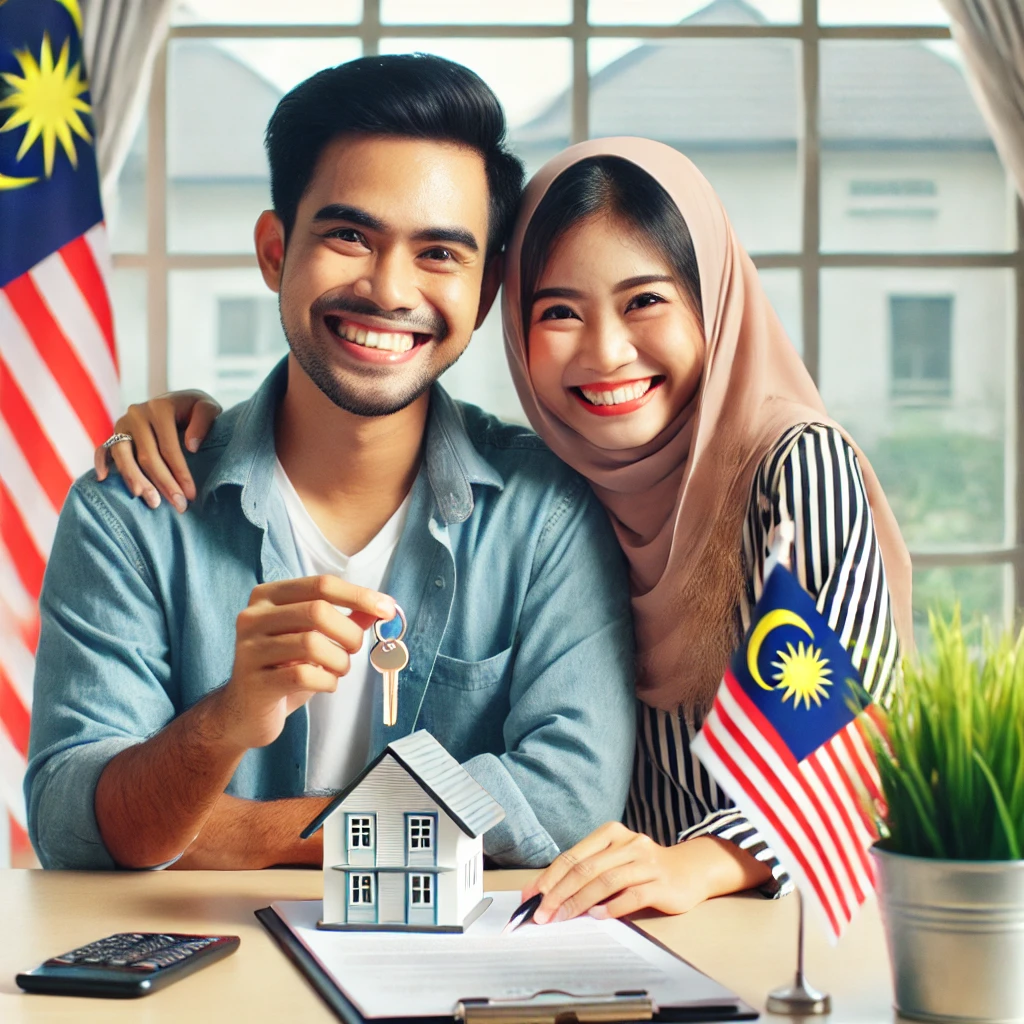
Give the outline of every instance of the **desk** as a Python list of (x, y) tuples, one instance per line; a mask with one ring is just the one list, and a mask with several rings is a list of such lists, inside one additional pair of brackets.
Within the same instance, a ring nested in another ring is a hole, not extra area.
[[(336, 1020), (253, 917), (253, 911), (279, 899), (312, 899), (321, 896), (320, 871), (280, 870), (248, 872), (71, 873), (0, 869), (0, 1020), (7, 1024), (122, 1022), (194, 1024), (223, 1021), (328, 1024)], [(134, 930), (240, 934), (242, 947), (231, 957), (146, 998), (125, 1002), (25, 995), (16, 987), (13, 975), (53, 955), (114, 932)], [(797, 902), (792, 897), (772, 903), (755, 896), (734, 896), (711, 901), (678, 918), (639, 914), (638, 921), (650, 934), (759, 1008), (770, 989), (791, 979), (795, 955)], [(830, 948), (822, 936), (808, 934), (808, 980), (831, 993), (835, 1010), (829, 1024), (883, 1024), (894, 1020), (886, 954), (876, 907), (872, 903), (860, 914), (838, 948)], [(532, 871), (486, 872), (485, 889), (519, 889)], [(790, 1020), (763, 1014), (764, 1022)]]

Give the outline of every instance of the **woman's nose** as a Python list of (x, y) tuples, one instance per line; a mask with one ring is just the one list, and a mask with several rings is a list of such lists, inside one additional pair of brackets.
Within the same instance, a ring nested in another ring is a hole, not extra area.
[(419, 304), (420, 298), (416, 283), (415, 269), (408, 260), (395, 253), (381, 253), (377, 258), (367, 274), (355, 283), (354, 290), (358, 296), (372, 300), (381, 309), (391, 311), (416, 308)]
[(605, 374), (636, 361), (638, 353), (632, 342), (628, 328), (618, 320), (606, 318), (589, 324), (582, 333), (579, 360), (580, 366), (592, 372)]

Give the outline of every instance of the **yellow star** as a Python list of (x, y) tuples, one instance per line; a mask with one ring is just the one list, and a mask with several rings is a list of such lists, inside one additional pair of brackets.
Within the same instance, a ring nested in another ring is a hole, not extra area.
[(12, 90), (8, 96), (0, 101), (0, 107), (15, 111), (0, 128), (0, 132), (7, 132), (21, 126), (28, 126), (17, 154), (19, 162), (38, 138), (42, 139), (45, 175), (48, 179), (52, 175), (56, 145), (58, 139), (72, 166), (77, 168), (77, 153), (72, 132), (91, 144), (92, 138), (79, 113), (90, 113), (90, 105), (79, 98), (89, 87), (81, 76), (80, 63), (69, 69), (70, 38), (65, 41), (55, 64), (50, 39), (47, 33), (43, 39), (38, 63), (30, 51), (16, 51), (15, 56), (19, 63), (23, 78), (11, 72), (0, 75)]
[(783, 702), (792, 696), (794, 709), (798, 708), (802, 699), (809, 711), (812, 699), (817, 706), (821, 706), (821, 698), (828, 696), (826, 688), (833, 684), (826, 677), (832, 673), (828, 666), (828, 660), (823, 658), (820, 650), (811, 645), (805, 645), (801, 640), (795, 650), (791, 643), (787, 643), (788, 652), (778, 651), (780, 661), (772, 663), (780, 671), (772, 677), (777, 681), (776, 689), (784, 689)]

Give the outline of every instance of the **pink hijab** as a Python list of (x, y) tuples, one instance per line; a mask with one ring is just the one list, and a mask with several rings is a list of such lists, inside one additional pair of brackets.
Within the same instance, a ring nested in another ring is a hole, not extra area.
[[(637, 138), (606, 138), (572, 146), (547, 163), (529, 183), (509, 251), (502, 300), (506, 352), (521, 402), (532, 425), (557, 455), (588, 479), (608, 513), (631, 570), (632, 601), (638, 649), (638, 696), (650, 706), (666, 709), (708, 707), (736, 643), (736, 611), (744, 583), (740, 559), (742, 523), (747, 513), (754, 472), (785, 431), (796, 424), (831, 423), (813, 383), (763, 291), (755, 267), (737, 239), (722, 204), (706, 179), (688, 159), (665, 144)], [(660, 435), (641, 448), (613, 452), (596, 447), (542, 406), (530, 380), (520, 298), (520, 256), (525, 229), (548, 187), (562, 171), (584, 158), (608, 155), (626, 158), (653, 176), (675, 201), (690, 230), (699, 267), (707, 358), (697, 394)], [(854, 445), (864, 477), (890, 593), (897, 631), (905, 647), (911, 642), (911, 572), (909, 556), (892, 513), (869, 462)]]

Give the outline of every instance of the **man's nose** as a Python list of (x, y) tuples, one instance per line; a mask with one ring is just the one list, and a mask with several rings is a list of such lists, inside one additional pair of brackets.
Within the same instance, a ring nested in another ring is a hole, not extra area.
[(415, 267), (411, 261), (400, 253), (384, 251), (378, 254), (368, 272), (355, 283), (354, 290), (359, 297), (369, 299), (383, 310), (392, 311), (416, 308), (420, 303), (420, 297), (416, 282)]
[(628, 328), (618, 318), (601, 317), (587, 324), (581, 336), (581, 350), (578, 356), (579, 364), (582, 368), (595, 373), (607, 374), (636, 361), (638, 353), (633, 343)]

